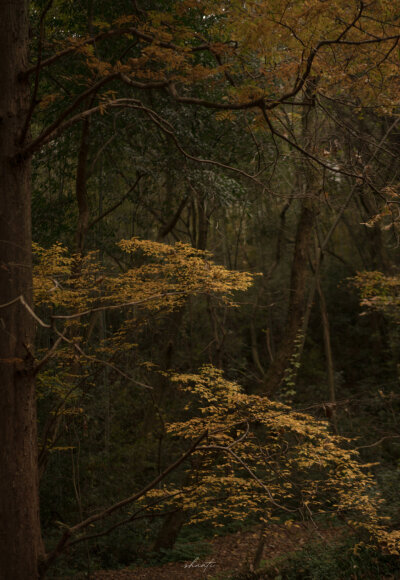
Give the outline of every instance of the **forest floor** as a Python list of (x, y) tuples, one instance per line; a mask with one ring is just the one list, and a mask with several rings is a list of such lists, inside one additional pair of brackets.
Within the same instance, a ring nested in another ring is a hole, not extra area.
[[(141, 567), (115, 571), (100, 571), (93, 573), (92, 578), (97, 580), (199, 580), (228, 578), (234, 573), (238, 573), (249, 569), (249, 563), (253, 561), (259, 541), (260, 531), (239, 532), (222, 537), (217, 537), (210, 540), (211, 550), (209, 555), (191, 561), (181, 562), (172, 562), (157, 566)], [(263, 551), (262, 560), (266, 563), (277, 557), (300, 549), (309, 542), (323, 539), (330, 543), (336, 540), (340, 534), (339, 528), (331, 528), (318, 531), (319, 536), (312, 527), (301, 525), (294, 525), (290, 528), (271, 524), (268, 529), (268, 533)]]

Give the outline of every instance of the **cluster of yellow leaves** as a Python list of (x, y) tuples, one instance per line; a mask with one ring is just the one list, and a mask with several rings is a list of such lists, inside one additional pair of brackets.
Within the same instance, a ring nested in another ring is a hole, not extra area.
[(179, 243), (173, 246), (147, 240), (132, 239), (121, 241), (118, 245), (127, 254), (138, 256), (142, 263), (115, 275), (106, 275), (93, 253), (88, 254), (84, 259), (69, 255), (66, 249), (58, 243), (49, 249), (44, 249), (34, 245), (34, 253), (36, 260), (34, 267), (34, 295), (36, 304), (56, 307), (63, 306), (69, 310), (69, 314), (78, 313), (94, 306), (113, 307), (127, 303), (134, 305), (143, 304), (145, 308), (153, 310), (180, 305), (187, 296), (200, 294), (219, 295), (225, 303), (233, 306), (233, 292), (246, 290), (251, 284), (253, 277), (250, 273), (230, 271), (212, 262), (209, 253), (193, 249), (190, 245)]
[(59, 289), (59, 285), (57, 280), (70, 276), (72, 264), (72, 258), (67, 256), (65, 248), (60, 244), (54, 244), (50, 250), (43, 249), (37, 244), (33, 242), (33, 253), (37, 260), (37, 262), (34, 268), (33, 281), (35, 303), (40, 304), (50, 302), (54, 299), (53, 292)]
[[(226, 305), (234, 306), (233, 295), (237, 290), (245, 290), (251, 285), (253, 277), (249, 273), (229, 271), (211, 261), (208, 253), (196, 250), (185, 244), (167, 245), (160, 243), (133, 238), (119, 242), (120, 247), (132, 265), (122, 273), (109, 273), (99, 262), (96, 253), (90, 253), (83, 258), (69, 255), (67, 249), (57, 244), (46, 250), (34, 244), (34, 274), (33, 278), (35, 306), (41, 318), (57, 332), (56, 339), (63, 335), (63, 339), (52, 357), (54, 372), (43, 383), (49, 392), (62, 398), (89, 370), (89, 366), (106, 363), (120, 352), (133, 349), (137, 346), (132, 337), (132, 330), (145, 323), (150, 314), (167, 312), (179, 307), (191, 296), (205, 295), (219, 297)], [(107, 328), (107, 338), (90, 340), (91, 329), (99, 312), (115, 311)]]
[(231, 271), (212, 262), (210, 253), (194, 249), (188, 244), (178, 243), (173, 246), (135, 238), (119, 242), (119, 246), (128, 254), (139, 253), (151, 258), (152, 262), (133, 269), (115, 279), (116, 285), (126, 289), (127, 298), (130, 294), (130, 284), (134, 284), (135, 279), (140, 281), (142, 292), (146, 286), (142, 281), (147, 281), (150, 287), (150, 292), (174, 295), (179, 302), (186, 296), (198, 294), (219, 295), (226, 304), (234, 307), (233, 292), (247, 290), (252, 283), (254, 277), (246, 272)]
[[(111, 367), (120, 376), (130, 379), (132, 372), (132, 356), (124, 357), (123, 353), (137, 348), (133, 333), (141, 324), (145, 324), (151, 314), (170, 311), (182, 305), (189, 296), (204, 294), (220, 297), (227, 305), (234, 305), (233, 298), (234, 291), (247, 289), (252, 282), (252, 276), (246, 273), (232, 272), (211, 262), (209, 253), (194, 250), (191, 246), (180, 244), (173, 246), (134, 238), (121, 241), (119, 245), (131, 266), (122, 273), (110, 273), (99, 262), (96, 253), (90, 253), (83, 258), (72, 255), (59, 243), (46, 250), (34, 244), (34, 273), (33, 280), (35, 309), (45, 324), (49, 325), (59, 343), (51, 358), (51, 364), (44, 367), (38, 375), (37, 388), (38, 398), (50, 400), (58, 418), (83, 415), (79, 404), (84, 390), (94, 388), (99, 370)], [(99, 312), (112, 311), (107, 324), (107, 336), (99, 335), (93, 337), (93, 331)], [(48, 355), (48, 339), (43, 341), (45, 348), (39, 348), (37, 353), (41, 358)], [(54, 439), (48, 438), (43, 443), (50, 451), (54, 448)], [(151, 369), (151, 363), (142, 366), (138, 360), (138, 367)], [(124, 365), (125, 359), (129, 368), (125, 372)]]
[(390, 532), (385, 526), (384, 518), (379, 517), (379, 507), (382, 501), (375, 490), (373, 477), (368, 471), (370, 465), (361, 465), (357, 452), (351, 449), (351, 441), (331, 434), (327, 423), (315, 419), (310, 415), (292, 410), (289, 406), (258, 396), (245, 394), (236, 382), (225, 380), (220, 370), (207, 366), (197, 374), (174, 375), (170, 378), (178, 386), (187, 402), (184, 412), (188, 416), (185, 420), (168, 424), (169, 434), (193, 441), (207, 430), (207, 437), (199, 447), (185, 477), (187, 484), (166, 501), (179, 505), (191, 515), (190, 522), (212, 521), (215, 526), (222, 525), (225, 518), (245, 519), (252, 514), (266, 522), (278, 515), (289, 515), (290, 519), (316, 517), (323, 514), (344, 517), (354, 528), (362, 528), (375, 542), (379, 542), (393, 554), (399, 549), (399, 534)]
[(391, 276), (385, 275), (378, 271), (366, 271), (357, 274), (352, 280), (353, 284), (360, 290), (361, 298), (361, 305), (373, 310), (377, 310), (385, 313), (386, 315), (397, 323), (400, 321), (400, 277), (395, 275)]

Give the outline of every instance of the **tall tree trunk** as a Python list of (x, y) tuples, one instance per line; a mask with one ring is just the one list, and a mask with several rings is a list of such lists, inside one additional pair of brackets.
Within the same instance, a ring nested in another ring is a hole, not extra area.
[[(303, 166), (298, 174), (298, 182), (299, 190), (303, 192), (300, 215), (297, 226), (294, 251), (292, 260), (287, 317), (282, 340), (277, 350), (276, 356), (269, 368), (265, 378), (265, 388), (268, 395), (272, 395), (281, 385), (286, 371), (293, 362), (293, 356), (301, 353), (304, 337), (298, 336), (306, 331), (304, 320), (307, 315), (307, 284), (309, 276), (309, 264), (308, 251), (312, 242), (316, 207), (315, 203), (317, 191), (317, 177), (316, 172), (309, 159), (305, 159)], [(318, 79), (309, 79), (304, 91), (306, 100), (311, 104), (303, 110), (302, 119), (302, 138), (304, 149), (314, 154), (316, 146), (316, 121), (315, 92)]]
[(335, 434), (338, 434), (338, 429), (336, 409), (336, 393), (334, 369), (333, 356), (331, 344), (331, 337), (328, 311), (326, 302), (319, 277), (318, 271), (316, 274), (317, 278), (316, 282), (319, 298), (321, 317), (323, 329), (324, 343), (328, 379), (330, 407), (325, 408), (327, 415), (332, 425)]
[(307, 200), (302, 203), (301, 212), (297, 227), (295, 246), (292, 262), (288, 313), (282, 340), (275, 357), (268, 370), (265, 380), (267, 394), (271, 395), (278, 389), (282, 382), (286, 370), (289, 366), (296, 349), (296, 340), (300, 339), (299, 334), (303, 329), (303, 319), (306, 313), (307, 299), (307, 283), (309, 271), (308, 258), (308, 250), (311, 245), (314, 222), (314, 213)]
[[(34, 324), (31, 316), (20, 300), (0, 309), (0, 368), (2, 385), (0, 415), (0, 578), (14, 580), (34, 580), (37, 576), (37, 566), (42, 548), (39, 517), (36, 408), (32, 367), (33, 363)], [(18, 156), (19, 142), (29, 107), (29, 84), (22, 74), (28, 63), (28, 3), (24, 0), (0, 1), (0, 134), (0, 303), (4, 305), (22, 295), (27, 304), (32, 304), (30, 160)]]
[(89, 223), (89, 209), (87, 197), (87, 162), (89, 147), (89, 143), (90, 123), (89, 119), (85, 119), (83, 123), (78, 158), (76, 178), (76, 196), (78, 208), (78, 221), (76, 233), (76, 250), (79, 255), (82, 256), (84, 251), (85, 241)]

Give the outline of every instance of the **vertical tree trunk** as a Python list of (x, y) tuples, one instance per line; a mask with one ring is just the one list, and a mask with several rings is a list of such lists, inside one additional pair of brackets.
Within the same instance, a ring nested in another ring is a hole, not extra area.
[[(268, 395), (272, 395), (281, 385), (287, 368), (291, 365), (294, 356), (298, 350), (302, 350), (302, 346), (298, 349), (296, 343), (304, 345), (304, 337), (299, 335), (304, 334), (307, 329), (304, 320), (307, 314), (307, 284), (309, 276), (309, 266), (308, 251), (312, 242), (316, 208), (315, 203), (318, 183), (315, 169), (309, 160), (306, 158), (298, 176), (298, 185), (304, 196), (301, 202), (301, 210), (297, 226), (294, 252), (292, 260), (288, 310), (282, 341), (277, 350), (276, 357), (269, 367), (265, 379), (265, 387)], [(315, 91), (318, 79), (309, 79), (305, 89), (305, 97), (311, 104), (304, 109), (302, 116), (302, 138), (304, 149), (315, 154), (316, 142), (316, 124)]]
[(297, 228), (294, 253), (292, 260), (288, 313), (282, 341), (277, 351), (275, 359), (271, 364), (266, 375), (265, 382), (267, 394), (271, 395), (279, 388), (296, 349), (296, 340), (303, 328), (303, 319), (306, 313), (307, 297), (307, 283), (309, 271), (308, 258), (308, 250), (311, 245), (314, 222), (314, 213), (307, 200), (302, 203), (301, 212)]
[(163, 549), (172, 549), (177, 541), (180, 532), (187, 519), (187, 514), (182, 509), (178, 509), (166, 517), (160, 530), (153, 546), (153, 551), (158, 552)]
[(76, 196), (78, 208), (78, 221), (76, 233), (76, 252), (81, 256), (83, 255), (85, 243), (89, 222), (89, 209), (87, 197), (87, 162), (89, 147), (89, 143), (90, 123), (89, 119), (85, 119), (83, 123), (81, 137), (78, 159), (76, 178)]
[[(36, 410), (32, 369), (33, 359), (34, 324), (31, 316), (21, 302), (17, 301), (0, 309), (0, 361), (1, 383), (0, 432), (0, 578), (14, 580), (34, 580), (37, 576), (37, 564), (42, 548), (39, 519)], [(21, 73), (27, 65), (28, 47), (28, 3), (24, 0), (4, 1), (0, 2), (0, 243), (0, 303), (4, 305), (22, 295), (29, 305), (32, 300), (31, 233), (30, 196), (30, 160), (18, 157), (19, 140), (29, 106), (29, 84)]]
[(336, 410), (336, 392), (334, 372), (333, 354), (331, 345), (329, 317), (325, 297), (321, 285), (318, 272), (316, 273), (317, 279), (317, 288), (319, 296), (321, 317), (323, 329), (324, 344), (327, 368), (329, 391), (329, 395), (331, 406), (326, 409), (327, 415), (333, 427), (334, 433), (338, 435), (338, 428)]

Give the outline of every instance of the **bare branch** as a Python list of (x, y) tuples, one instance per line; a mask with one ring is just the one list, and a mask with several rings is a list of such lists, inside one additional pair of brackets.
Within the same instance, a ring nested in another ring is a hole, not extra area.
[[(79, 95), (61, 114), (54, 122), (50, 125), (35, 139), (18, 154), (23, 157), (30, 155), (37, 150), (44, 144), (53, 139), (61, 132), (56, 130), (61, 126), (63, 130), (72, 123), (66, 122), (63, 127), (62, 123), (76, 108), (90, 96), (96, 93), (107, 83), (119, 77), (119, 73), (113, 73), (103, 78)], [(79, 115), (77, 120), (81, 120), (87, 117), (89, 115), (79, 117)], [(95, 109), (101, 110), (101, 106)]]
[(186, 205), (188, 200), (188, 194), (182, 200), (178, 207), (176, 211), (169, 222), (165, 224), (161, 227), (157, 236), (158, 240), (163, 238), (169, 234), (173, 230), (177, 223), (180, 217), (182, 212)]
[(116, 304), (93, 308), (80, 312), (69, 315), (52, 315), (51, 318), (53, 320), (70, 320), (77, 319), (83, 316), (97, 312), (117, 309), (127, 307), (140, 305), (160, 298), (164, 298), (170, 296), (184, 296), (186, 292), (182, 291), (183, 292), (168, 292), (157, 294), (155, 294), (141, 300), (134, 301), (130, 301), (125, 303)]
[(38, 317), (26, 301), (23, 295), (21, 295), (6, 303), (2, 304), (0, 304), (0, 309), (5, 308), (14, 304), (18, 302), (20, 302), (34, 319), (44, 328), (51, 328), (51, 325), (47, 324)]
[(61, 340), (63, 340), (72, 346), (80, 355), (89, 360), (96, 363), (104, 365), (113, 370), (118, 374), (127, 380), (152, 391), (153, 387), (140, 382), (125, 373), (115, 365), (105, 360), (99, 359), (93, 356), (86, 354), (82, 349), (76, 342), (69, 339), (63, 334), (61, 334), (55, 327), (54, 329)]
[(54, 551), (47, 556), (45, 563), (42, 569), (42, 575), (54, 561), (69, 545), (69, 540), (71, 536), (99, 521), (104, 519), (116, 511), (136, 501), (153, 489), (173, 471), (179, 467), (189, 456), (193, 454), (199, 445), (208, 435), (207, 429), (202, 435), (200, 435), (187, 451), (173, 463), (168, 466), (167, 468), (140, 491), (114, 504), (106, 509), (67, 529), (62, 536)]
[(92, 228), (92, 227), (111, 213), (121, 205), (127, 198), (131, 192), (135, 190), (141, 179), (144, 175), (145, 174), (140, 174), (134, 183), (119, 201), (115, 204), (109, 208), (102, 214), (94, 219), (88, 226), (88, 229)]
[(65, 338), (64, 334), (60, 334), (55, 342), (51, 348), (39, 362), (35, 365), (34, 369), (34, 373), (35, 375), (43, 368), (50, 358), (52, 358), (57, 350), (60, 344)]
[(137, 520), (138, 519), (148, 517), (161, 517), (167, 515), (165, 512), (153, 514), (145, 514), (146, 510), (150, 507), (152, 507), (165, 500), (182, 494), (182, 491), (178, 491), (167, 495), (157, 499), (138, 510), (133, 514), (127, 518), (120, 521), (115, 524), (106, 530), (95, 534), (86, 535), (78, 538), (68, 543), (68, 548), (76, 544), (86, 540), (95, 539), (109, 534), (117, 528)]
[(371, 444), (367, 445), (361, 446), (354, 448), (357, 452), (358, 451), (361, 449), (371, 448), (379, 445), (384, 441), (390, 439), (395, 439), (400, 438), (400, 435), (389, 435), (383, 437), (377, 441)]

